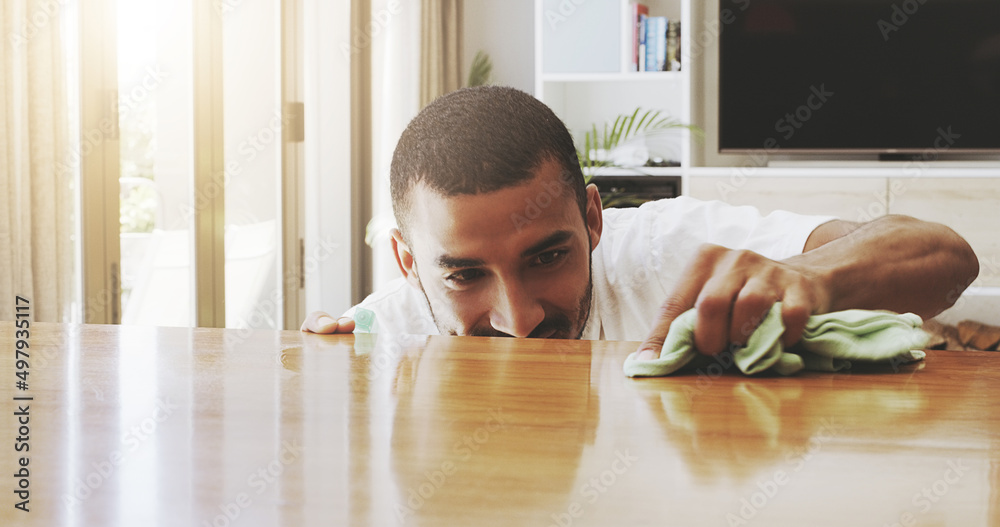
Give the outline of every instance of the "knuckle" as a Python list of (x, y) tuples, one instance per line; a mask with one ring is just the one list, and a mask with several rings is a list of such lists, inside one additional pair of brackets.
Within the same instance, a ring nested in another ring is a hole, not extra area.
[(699, 299), (697, 308), (700, 316), (711, 317), (715, 317), (720, 316), (729, 312), (731, 307), (729, 300), (723, 297), (714, 295), (706, 295)]
[(805, 305), (801, 304), (788, 304), (782, 306), (782, 317), (786, 322), (786, 326), (789, 323), (802, 324), (806, 321), (809, 315), (809, 311)]
[(752, 251), (744, 249), (733, 250), (731, 257), (735, 265), (742, 267), (758, 263), (762, 257), (758, 254)]
[(727, 249), (719, 245), (711, 243), (706, 243), (699, 244), (698, 251), (698, 255), (714, 254)]
[(811, 281), (808, 277), (800, 273), (791, 273), (791, 277), (792, 285), (804, 291), (810, 291), (810, 287)]
[(760, 311), (769, 308), (776, 300), (774, 295), (768, 292), (762, 291), (751, 291), (744, 289), (740, 294), (737, 300), (738, 304), (738, 308), (742, 308), (755, 314)]
[(719, 259), (723, 255), (729, 251), (729, 249), (715, 244), (708, 243), (704, 243), (699, 246), (694, 259), (695, 265), (707, 265)]

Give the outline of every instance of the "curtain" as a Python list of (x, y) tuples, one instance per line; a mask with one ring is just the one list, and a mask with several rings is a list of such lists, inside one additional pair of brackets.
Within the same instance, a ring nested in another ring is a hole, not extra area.
[(422, 107), (441, 95), (460, 88), (463, 84), (461, 76), (462, 67), (463, 21), (463, 0), (421, 0), (421, 42), (420, 103)]
[(401, 133), (420, 108), (419, 100), (421, 61), (421, 6), (419, 2), (400, 2), (396, 0), (372, 0), (372, 15), (375, 20), (386, 20), (386, 24), (372, 40), (372, 124), (373, 128), (372, 159), (373, 164), (372, 183), (373, 202), (372, 219), (366, 230), (366, 238), (373, 251), (373, 287), (375, 291), (400, 275), (390, 243), (390, 230), (396, 226), (391, 205), (389, 177), (392, 156)]
[(47, 0), (3, 0), (0, 9), (0, 61), (0, 159), (0, 320), (14, 320), (15, 294), (28, 298), (33, 320), (53, 322), (70, 321), (73, 296), (74, 241), (72, 231), (72, 221), (75, 205), (72, 199), (72, 186), (75, 170), (70, 168), (68, 147), (68, 112), (66, 88), (66, 75), (60, 31), (60, 4)]

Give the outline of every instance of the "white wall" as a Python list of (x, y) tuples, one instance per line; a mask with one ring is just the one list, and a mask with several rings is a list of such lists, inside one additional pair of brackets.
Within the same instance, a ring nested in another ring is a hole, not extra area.
[(372, 248), (373, 290), (377, 291), (388, 282), (401, 276), (391, 246), (391, 229), (396, 227), (392, 209), (389, 178), (392, 156), (403, 130), (419, 110), (420, 46), (420, 3), (394, 0), (372, 0), (372, 10), (377, 20), (385, 20), (384, 26), (372, 38), (372, 121), (373, 131), (372, 154), (372, 170), (373, 220), (369, 227)]
[(464, 3), (464, 55), (463, 78), (467, 77), (470, 63), (479, 49), (489, 54), (493, 63), (493, 77), (496, 84), (511, 86), (530, 93), (534, 93), (534, 0), (470, 0)]
[(305, 120), (305, 201), (306, 313), (320, 309), (337, 316), (351, 306), (351, 246), (350, 158), (351, 148), (350, 125), (350, 62), (342, 47), (350, 44), (349, 35), (350, 8), (347, 2), (328, 2), (324, 0), (306, 0), (304, 4), (304, 23), (305, 65), (304, 96), (307, 116)]

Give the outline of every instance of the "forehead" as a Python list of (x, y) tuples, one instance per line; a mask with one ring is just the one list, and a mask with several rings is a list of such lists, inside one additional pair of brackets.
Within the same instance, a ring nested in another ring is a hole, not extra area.
[(541, 164), (534, 178), (519, 185), (481, 194), (445, 196), (420, 184), (412, 189), (409, 231), (417, 252), (422, 256), (434, 257), (442, 255), (486, 259), (493, 255), (517, 254), (525, 247), (556, 231), (568, 230), (583, 234), (584, 224), (573, 190), (562, 178), (562, 169), (555, 161)]

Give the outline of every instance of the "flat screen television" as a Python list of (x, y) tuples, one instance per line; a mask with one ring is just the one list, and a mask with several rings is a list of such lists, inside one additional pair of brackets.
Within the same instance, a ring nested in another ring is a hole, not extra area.
[(1000, 153), (1000, 0), (720, 0), (719, 148), (722, 153), (761, 149), (783, 153), (877, 153), (881, 154), (972, 153)]

